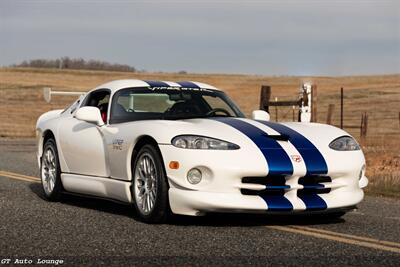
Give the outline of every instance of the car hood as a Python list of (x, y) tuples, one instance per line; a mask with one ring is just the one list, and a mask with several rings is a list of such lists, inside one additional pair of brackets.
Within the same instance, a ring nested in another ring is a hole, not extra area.
[[(240, 146), (248, 144), (249, 142), (256, 142), (259, 147), (266, 149), (271, 149), (275, 148), (275, 144), (270, 140), (277, 141), (286, 141), (295, 144), (297, 149), (313, 149), (323, 147), (327, 147), (330, 142), (339, 136), (348, 135), (346, 132), (333, 126), (315, 123), (299, 123), (295, 122), (281, 123), (259, 121), (243, 118), (231, 118), (220, 117), (216, 118), (201, 118), (181, 120), (138, 121), (134, 123), (134, 128), (140, 128), (142, 133), (152, 136), (161, 144), (171, 144), (172, 138), (178, 135), (197, 135), (210, 137), (219, 139), (234, 143)], [(133, 126), (133, 123), (127, 123)]]
[[(312, 149), (316, 146), (323, 145), (328, 145), (330, 142), (338, 137), (349, 134), (338, 128), (330, 125), (315, 123), (305, 123), (293, 122), (279, 123), (275, 122), (259, 121), (243, 118), (213, 118), (209, 119), (194, 119), (182, 121), (187, 125), (194, 130), (193, 134), (196, 134), (197, 131), (201, 131), (205, 136), (217, 137), (221, 139), (228, 139), (234, 136), (238, 133), (251, 139), (263, 138), (276, 140), (277, 141), (287, 141), (295, 144), (297, 149)], [(263, 148), (272, 148), (267, 145), (271, 142), (260, 142)], [(314, 146), (310, 146), (311, 142)]]

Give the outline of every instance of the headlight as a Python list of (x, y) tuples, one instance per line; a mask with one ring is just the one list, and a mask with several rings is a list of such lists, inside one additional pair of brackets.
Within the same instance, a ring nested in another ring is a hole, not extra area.
[(241, 148), (238, 145), (228, 142), (221, 140), (216, 139), (207, 137), (192, 135), (181, 135), (173, 138), (171, 142), (175, 147), (189, 149), (202, 149), (225, 150), (233, 150)]
[(351, 151), (360, 150), (360, 147), (358, 143), (352, 137), (348, 136), (344, 136), (340, 137), (331, 142), (329, 145), (330, 148), (339, 151)]

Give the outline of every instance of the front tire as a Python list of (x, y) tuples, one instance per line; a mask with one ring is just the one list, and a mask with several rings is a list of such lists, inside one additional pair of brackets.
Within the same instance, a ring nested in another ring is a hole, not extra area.
[(151, 145), (144, 145), (139, 151), (136, 157), (133, 165), (132, 180), (132, 192), (134, 200), (134, 205), (138, 215), (141, 220), (148, 223), (160, 223), (165, 222), (169, 214), (168, 191), (168, 187), (162, 159), (159, 153), (155, 147)]
[(62, 191), (61, 171), (58, 157), (58, 153), (56, 143), (54, 139), (48, 139), (43, 147), (43, 151), (41, 159), (41, 165), (40, 172), (42, 184), (42, 188), (45, 196), (47, 200), (52, 201), (56, 201), (60, 199)]

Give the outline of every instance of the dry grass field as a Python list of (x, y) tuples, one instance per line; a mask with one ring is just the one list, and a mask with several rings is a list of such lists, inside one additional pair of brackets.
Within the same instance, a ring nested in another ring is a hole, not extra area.
[[(52, 109), (63, 108), (73, 101), (75, 97), (53, 97), (53, 101), (49, 104), (44, 101), (42, 93), (43, 87), (51, 87), (56, 90), (69, 90), (86, 91), (102, 83), (112, 80), (130, 78), (153, 80), (169, 80), (173, 81), (186, 80), (200, 81), (211, 84), (224, 90), (231, 96), (246, 114), (250, 114), (251, 110), (258, 109), (260, 89), (260, 85), (271, 85), (273, 97), (282, 100), (297, 99), (298, 89), (302, 81), (311, 81), (318, 85), (318, 122), (326, 122), (328, 104), (335, 104), (333, 124), (339, 124), (339, 101), (340, 87), (344, 87), (345, 93), (344, 106), (345, 112), (344, 125), (359, 125), (361, 121), (361, 114), (366, 111), (369, 117), (367, 139), (361, 141), (367, 160), (367, 174), (370, 179), (369, 193), (400, 197), (400, 75), (367, 76), (329, 77), (256, 76), (251, 75), (199, 74), (151, 73), (139, 73), (92, 71), (55, 70), (49, 69), (24, 69), (0, 68), (0, 137), (31, 137), (35, 135), (35, 123), (40, 114)], [(292, 108), (279, 108), (279, 121), (292, 120)], [(355, 137), (359, 138), (359, 129), (348, 129)], [(275, 112), (270, 116), (275, 120)]]

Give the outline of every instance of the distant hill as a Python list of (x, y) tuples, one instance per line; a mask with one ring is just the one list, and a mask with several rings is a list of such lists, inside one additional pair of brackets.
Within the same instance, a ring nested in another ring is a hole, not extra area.
[(64, 57), (57, 59), (35, 59), (24, 61), (21, 63), (12, 65), (11, 67), (48, 68), (66, 69), (89, 70), (98, 70), (115, 71), (132, 72), (136, 72), (135, 67), (123, 64), (119, 64), (111, 63), (105, 61), (95, 60), (86, 60), (82, 58), (75, 58)]

